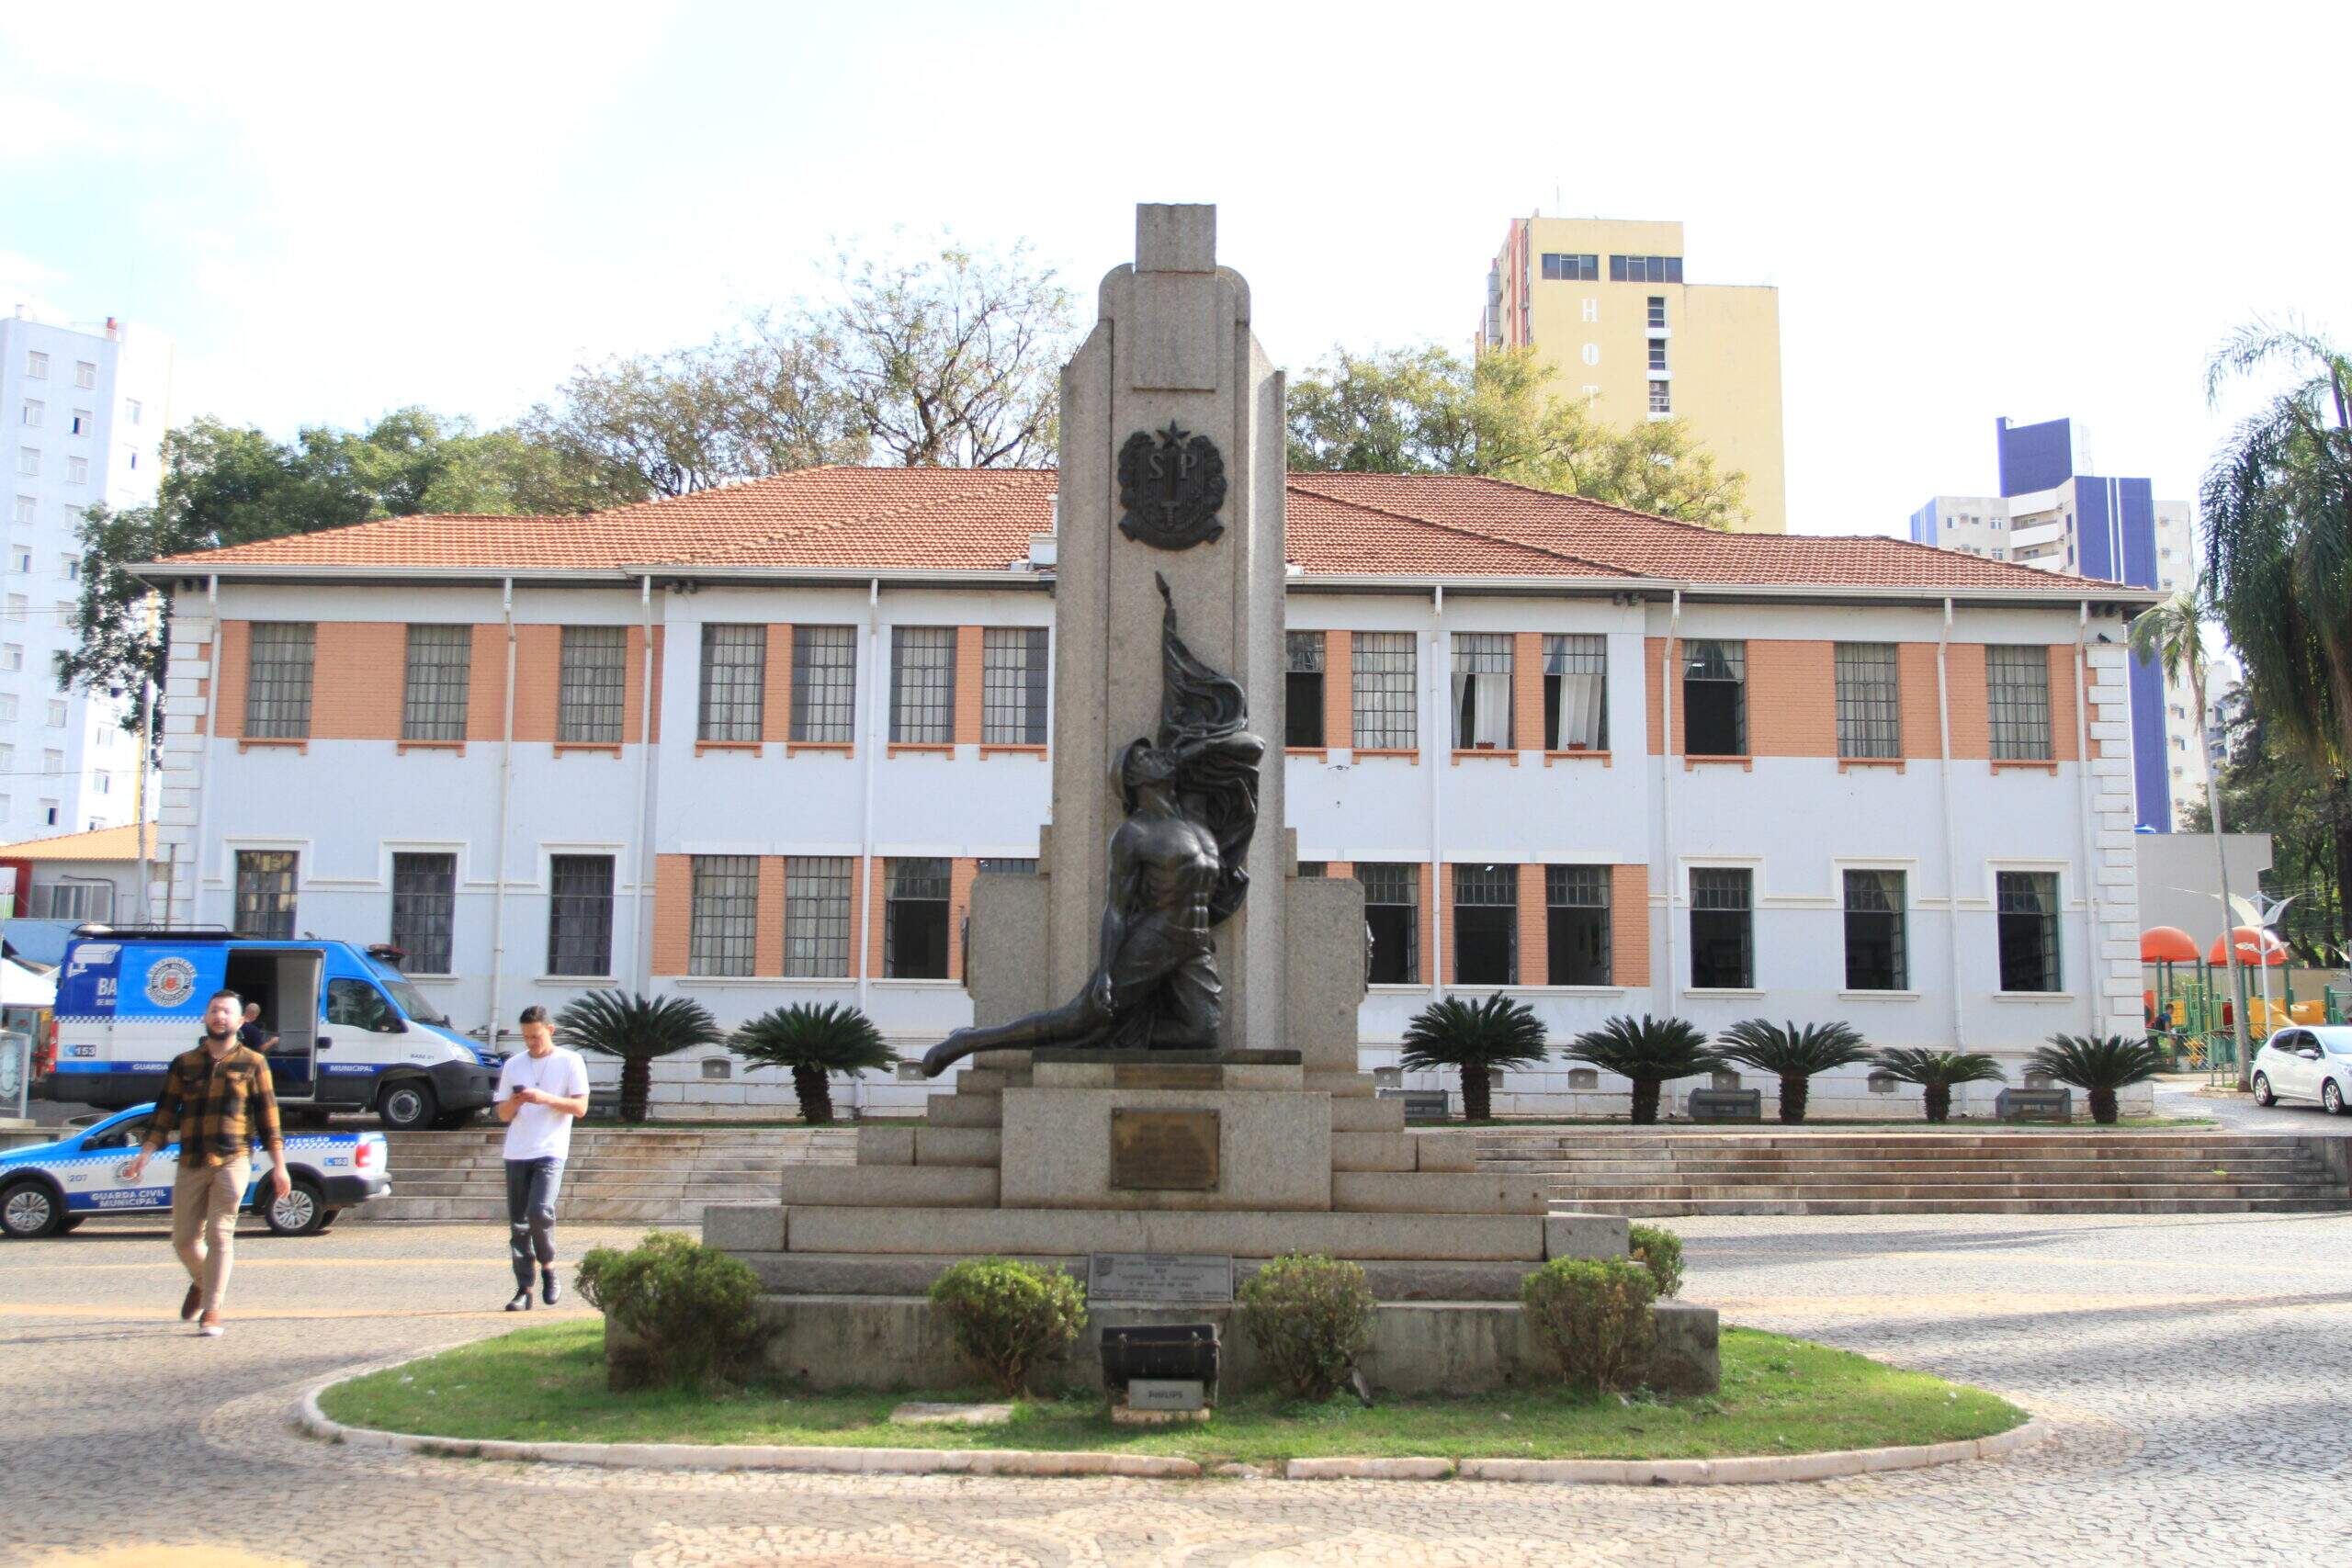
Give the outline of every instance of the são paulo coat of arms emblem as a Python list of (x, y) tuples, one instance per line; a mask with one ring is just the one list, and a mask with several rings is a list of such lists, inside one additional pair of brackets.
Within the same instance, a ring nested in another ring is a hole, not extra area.
[(1216, 517), (1227, 491), (1223, 457), (1207, 435), (1186, 433), (1172, 421), (1164, 430), (1134, 433), (1121, 447), (1118, 464), (1121, 505), (1125, 509), (1118, 526), (1128, 537), (1161, 549), (1181, 550), (1218, 538), (1225, 527)]
[(144, 994), (151, 1003), (161, 1008), (175, 1008), (187, 1000), (194, 990), (196, 980), (196, 967), (185, 958), (171, 956), (157, 961), (149, 970), (144, 986)]

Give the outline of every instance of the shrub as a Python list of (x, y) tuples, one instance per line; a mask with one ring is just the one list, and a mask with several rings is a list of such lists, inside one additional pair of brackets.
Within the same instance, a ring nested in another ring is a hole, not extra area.
[(1271, 1259), (1237, 1292), (1247, 1330), (1278, 1383), (1294, 1398), (1319, 1402), (1327, 1399), (1347, 1380), (1357, 1358), (1369, 1344), (1375, 1303), (1359, 1264), (1316, 1254), (1288, 1254)]
[(1082, 1287), (1064, 1270), (991, 1257), (962, 1260), (944, 1271), (931, 1285), (929, 1300), (944, 1319), (960, 1354), (1007, 1396), (1021, 1393), (1033, 1368), (1076, 1340), (1087, 1318)]
[(611, 1376), (615, 1387), (675, 1383), (697, 1386), (741, 1371), (755, 1345), (757, 1277), (748, 1266), (681, 1233), (653, 1231), (634, 1249), (598, 1247), (588, 1252), (578, 1264), (577, 1283), (582, 1295), (624, 1332), (630, 1343), (626, 1350), (616, 1349)]
[(1645, 1268), (1652, 1279), (1657, 1298), (1671, 1298), (1678, 1295), (1684, 1277), (1681, 1243), (1677, 1234), (1660, 1227), (1637, 1224), (1629, 1226), (1629, 1250), (1632, 1259)]
[(1575, 1386), (1605, 1392), (1634, 1386), (1642, 1373), (1654, 1335), (1650, 1308), (1657, 1293), (1648, 1269), (1629, 1259), (1555, 1259), (1524, 1278), (1521, 1290), (1522, 1305), (1566, 1382)]
[(2148, 1039), (2120, 1035), (2083, 1036), (2056, 1033), (2028, 1060), (2028, 1069), (2046, 1074), (2056, 1080), (2086, 1090), (2095, 1122), (2111, 1124), (2119, 1120), (2118, 1090), (2156, 1076), (2169, 1066), (2169, 1055)]
[(1446, 997), (1414, 1015), (1402, 1040), (1400, 1064), (1408, 1070), (1454, 1068), (1459, 1071), (1465, 1122), (1490, 1119), (1491, 1070), (1529, 1066), (1543, 1061), (1546, 1054), (1546, 1027), (1529, 1005), (1496, 992), (1481, 1002)]
[(1779, 1080), (1779, 1117), (1786, 1124), (1804, 1122), (1812, 1076), (1871, 1060), (1871, 1053), (1860, 1033), (1844, 1022), (1799, 1026), (1792, 1021), (1781, 1026), (1760, 1017), (1736, 1023), (1720, 1037), (1721, 1053), (1731, 1061), (1773, 1075)]

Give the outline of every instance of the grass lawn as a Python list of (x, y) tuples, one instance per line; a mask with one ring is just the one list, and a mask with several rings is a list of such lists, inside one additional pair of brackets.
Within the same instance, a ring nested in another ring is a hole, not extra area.
[(1721, 1393), (1668, 1404), (1576, 1398), (1563, 1391), (1514, 1392), (1456, 1399), (1390, 1400), (1366, 1411), (1345, 1394), (1321, 1406), (1296, 1406), (1267, 1393), (1227, 1401), (1205, 1427), (1133, 1429), (1114, 1427), (1094, 1397), (1021, 1401), (1011, 1422), (978, 1427), (895, 1426), (888, 1414), (904, 1394), (808, 1394), (787, 1390), (751, 1390), (722, 1397), (668, 1391), (614, 1395), (605, 1390), (600, 1319), (523, 1329), (339, 1385), (321, 1399), (328, 1416), (347, 1425), (454, 1438), (591, 1441), (1110, 1450), (1250, 1462), (1329, 1455), (1634, 1459), (1786, 1454), (1977, 1438), (2007, 1430), (2027, 1417), (1994, 1394), (1804, 1341), (1734, 1327), (1723, 1331)]

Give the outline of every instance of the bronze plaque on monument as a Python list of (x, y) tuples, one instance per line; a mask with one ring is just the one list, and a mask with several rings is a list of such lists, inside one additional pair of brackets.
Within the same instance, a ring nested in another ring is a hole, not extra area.
[(1219, 1113), (1214, 1110), (1162, 1110), (1115, 1108), (1111, 1111), (1110, 1187), (1114, 1190), (1214, 1190), (1219, 1177)]

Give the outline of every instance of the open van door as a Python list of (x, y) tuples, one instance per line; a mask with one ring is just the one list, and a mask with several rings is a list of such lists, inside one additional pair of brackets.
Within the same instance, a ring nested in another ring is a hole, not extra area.
[(278, 1038), (267, 1054), (276, 1092), (288, 1100), (309, 1101), (318, 1098), (318, 1063), (321, 985), (325, 955), (322, 950), (292, 950), (275, 951), (277, 1032)]

